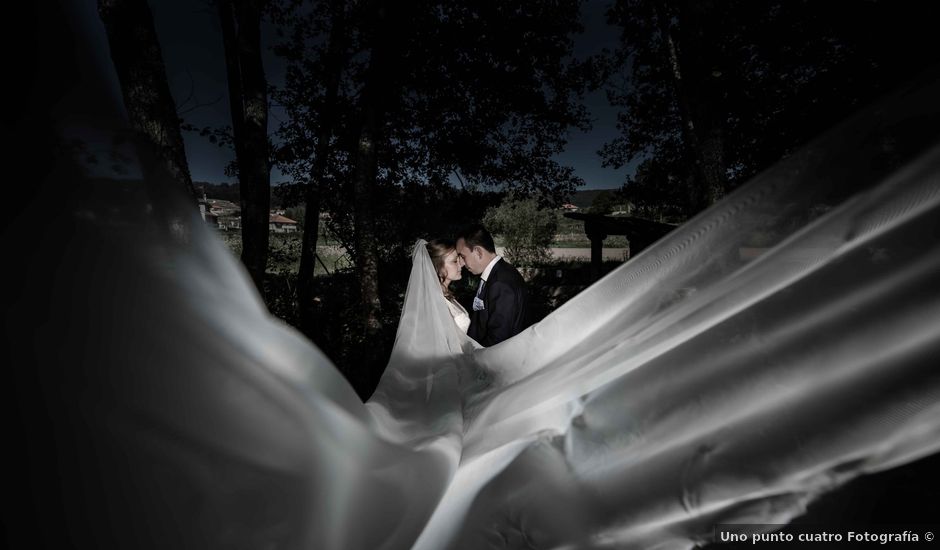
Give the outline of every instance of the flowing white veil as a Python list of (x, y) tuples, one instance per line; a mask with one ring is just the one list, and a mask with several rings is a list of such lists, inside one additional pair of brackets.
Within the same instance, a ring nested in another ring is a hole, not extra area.
[[(15, 392), (8, 411), (17, 452), (6, 453), (7, 472), (21, 473), (29, 488), (6, 518), (10, 535), (59, 547), (180, 548), (687, 548), (710, 539), (716, 523), (790, 521), (816, 497), (859, 476), (905, 464), (940, 450), (940, 181), (940, 78), (935, 70), (794, 154), (640, 254), (518, 336), (491, 348), (480, 348), (455, 328), (422, 242), (418, 243), (394, 351), (374, 396), (364, 405), (316, 345), (266, 312), (246, 274), (188, 203), (178, 201), (142, 150), (121, 150), (128, 143), (118, 101), (90, 117), (88, 108), (114, 96), (113, 75), (88, 53), (75, 53), (89, 65), (76, 72), (58, 52), (43, 50), (48, 69), (14, 125), (22, 158), (43, 169), (37, 188), (3, 229), (4, 251), (21, 261), (5, 303), (5, 356)], [(75, 141), (117, 149), (136, 172), (96, 173)], [(13, 229), (44, 208), (49, 225), (31, 240)], [(66, 32), (77, 8), (56, 7), (46, 17)]]
[[(467, 350), (455, 366), (463, 372), (464, 428), (460, 467), (448, 492), (417, 546), (482, 548), (497, 540), (529, 541), (539, 548), (565, 545), (685, 547), (708, 540), (718, 523), (783, 523), (804, 512), (811, 500), (855, 477), (915, 460), (940, 449), (940, 381), (933, 360), (940, 344), (940, 302), (935, 282), (940, 276), (940, 153), (935, 133), (915, 157), (899, 163), (899, 131), (913, 132), (912, 121), (936, 120), (930, 94), (915, 88), (902, 94), (904, 105), (867, 113), (813, 143), (679, 229), (523, 333), (493, 348)], [(413, 348), (413, 335), (432, 335), (441, 321), (455, 332), (445, 310), (415, 315), (424, 302), (441, 295), (435, 280), (418, 287), (420, 273), (413, 272), (393, 358)], [(420, 353), (445, 355), (458, 348), (449, 337), (421, 338)], [(412, 400), (388, 391), (388, 373), (379, 386), (383, 402)], [(430, 272), (416, 247), (415, 270)], [(747, 248), (757, 241), (763, 246), (756, 258)]]

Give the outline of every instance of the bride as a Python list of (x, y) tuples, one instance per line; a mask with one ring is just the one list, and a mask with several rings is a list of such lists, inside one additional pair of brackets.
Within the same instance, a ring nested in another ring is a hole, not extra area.
[[(447, 304), (450, 313), (459, 329), (466, 334), (470, 324), (470, 318), (468, 312), (457, 300), (449, 288), (451, 283), (462, 278), (463, 259), (458, 254), (455, 242), (447, 239), (434, 239), (424, 245), (431, 260), (433, 268), (440, 283), (440, 287)], [(420, 240), (416, 246), (420, 246)]]

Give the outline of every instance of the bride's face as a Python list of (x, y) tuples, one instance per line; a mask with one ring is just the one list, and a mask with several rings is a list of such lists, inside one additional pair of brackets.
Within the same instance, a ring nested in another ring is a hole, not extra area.
[(449, 283), (453, 281), (460, 280), (462, 276), (461, 272), (464, 262), (455, 249), (445, 256), (444, 261), (445, 283)]

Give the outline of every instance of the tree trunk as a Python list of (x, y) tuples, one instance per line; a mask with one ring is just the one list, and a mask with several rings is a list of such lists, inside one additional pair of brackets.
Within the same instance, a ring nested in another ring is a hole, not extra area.
[(722, 105), (720, 99), (720, 71), (712, 67), (708, 60), (718, 58), (703, 49), (708, 43), (704, 36), (704, 20), (710, 8), (694, 1), (682, 4), (678, 32), (682, 40), (676, 40), (677, 33), (665, 4), (660, 3), (654, 6), (657, 21), (663, 41), (664, 55), (669, 65), (677, 100), (682, 126), (681, 130), (687, 158), (693, 170), (692, 176), (693, 180), (689, 190), (689, 213), (697, 212), (720, 200), (724, 187), (724, 181)]
[(315, 330), (314, 299), (316, 288), (314, 276), (318, 238), (320, 206), (320, 179), (316, 174), (320, 160), (319, 143), (316, 150), (318, 150), (305, 198), (305, 215), (297, 284), (299, 317), (301, 331), (309, 336), (313, 335)]
[(153, 144), (161, 162), (171, 176), (196, 201), (196, 196), (188, 166), (175, 103), (170, 92), (161, 51), (155, 29), (151, 10), (146, 0), (98, 0), (98, 13), (104, 25), (109, 42), (111, 55), (118, 77), (131, 126)]
[(357, 147), (353, 182), (354, 204), (354, 243), (362, 304), (362, 317), (367, 336), (381, 330), (381, 303), (379, 298), (377, 236), (375, 231), (374, 204), (379, 149), (384, 138), (384, 119), (387, 106), (388, 95), (394, 93), (395, 85), (393, 73), (399, 42), (393, 34), (406, 32), (401, 24), (407, 4), (390, 9), (382, 0), (374, 2), (372, 30), (374, 38), (364, 87), (360, 96), (361, 127)]
[(703, 209), (717, 202), (723, 194), (725, 185), (724, 160), (724, 115), (726, 111), (723, 98), (723, 69), (720, 65), (723, 59), (721, 36), (706, 36), (710, 33), (718, 33), (717, 22), (713, 20), (709, 27), (709, 18), (720, 12), (713, 1), (687, 0), (682, 5), (683, 36), (692, 47), (683, 49), (687, 62), (694, 70), (694, 77), (688, 90), (697, 92), (686, 94), (689, 99), (691, 116), (696, 122), (698, 149), (695, 154), (701, 180), (695, 200), (698, 207)]
[(343, 52), (345, 48), (345, 20), (342, 1), (334, 1), (332, 5), (332, 18), (325, 70), (325, 81), (326, 93), (323, 110), (320, 114), (314, 162), (312, 167), (305, 200), (306, 204), (306, 212), (297, 285), (299, 313), (301, 329), (305, 334), (313, 335), (315, 327), (314, 312), (315, 279), (314, 275), (319, 225), (320, 199), (323, 184), (322, 180), (328, 165), (331, 139), (335, 120), (335, 108), (343, 62)]
[(260, 25), (264, 0), (219, 0), (218, 4), (223, 38), (240, 194), (242, 230), (242, 259), (259, 291), (263, 292), (263, 283), (267, 260), (269, 237), (270, 196), (270, 169), (269, 146), (267, 134), (268, 116), (267, 85), (262, 64), (260, 40)]
[(362, 318), (367, 334), (378, 332), (381, 328), (381, 305), (378, 288), (378, 258), (374, 218), (373, 192), (377, 173), (378, 157), (377, 153), (378, 143), (379, 113), (373, 102), (369, 101), (365, 106), (362, 126), (357, 148), (357, 157), (354, 178), (354, 207), (355, 225), (354, 236), (357, 255), (357, 267), (363, 311)]

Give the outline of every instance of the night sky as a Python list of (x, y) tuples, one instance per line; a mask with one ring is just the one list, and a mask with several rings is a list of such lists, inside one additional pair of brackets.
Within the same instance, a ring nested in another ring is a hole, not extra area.
[[(198, 127), (211, 126), (218, 127), (230, 125), (230, 117), (221, 37), (216, 9), (201, 1), (183, 0), (162, 0), (151, 4), (172, 93), (184, 120)], [(603, 168), (596, 152), (616, 134), (616, 111), (609, 105), (602, 89), (587, 96), (584, 100), (592, 115), (594, 129), (588, 134), (572, 129), (567, 150), (557, 158), (560, 163), (571, 166), (585, 182), (585, 189), (616, 188), (622, 185), (627, 169)], [(236, 181), (224, 175), (224, 167), (235, 156), (231, 150), (218, 147), (196, 134), (183, 132), (192, 180), (219, 183)], [(587, 0), (584, 5), (582, 22), (587, 31), (576, 39), (575, 54), (580, 57), (600, 52), (603, 47), (613, 48), (617, 39), (617, 29), (606, 24), (605, 14), (611, 0)], [(269, 83), (279, 84), (283, 71), (282, 63), (266, 50), (265, 69)], [(269, 130), (274, 131), (280, 122), (280, 114), (272, 108)], [(275, 169), (272, 173), (272, 184), (285, 180), (283, 176)], [(268, 27), (266, 36), (273, 37), (273, 31)]]

